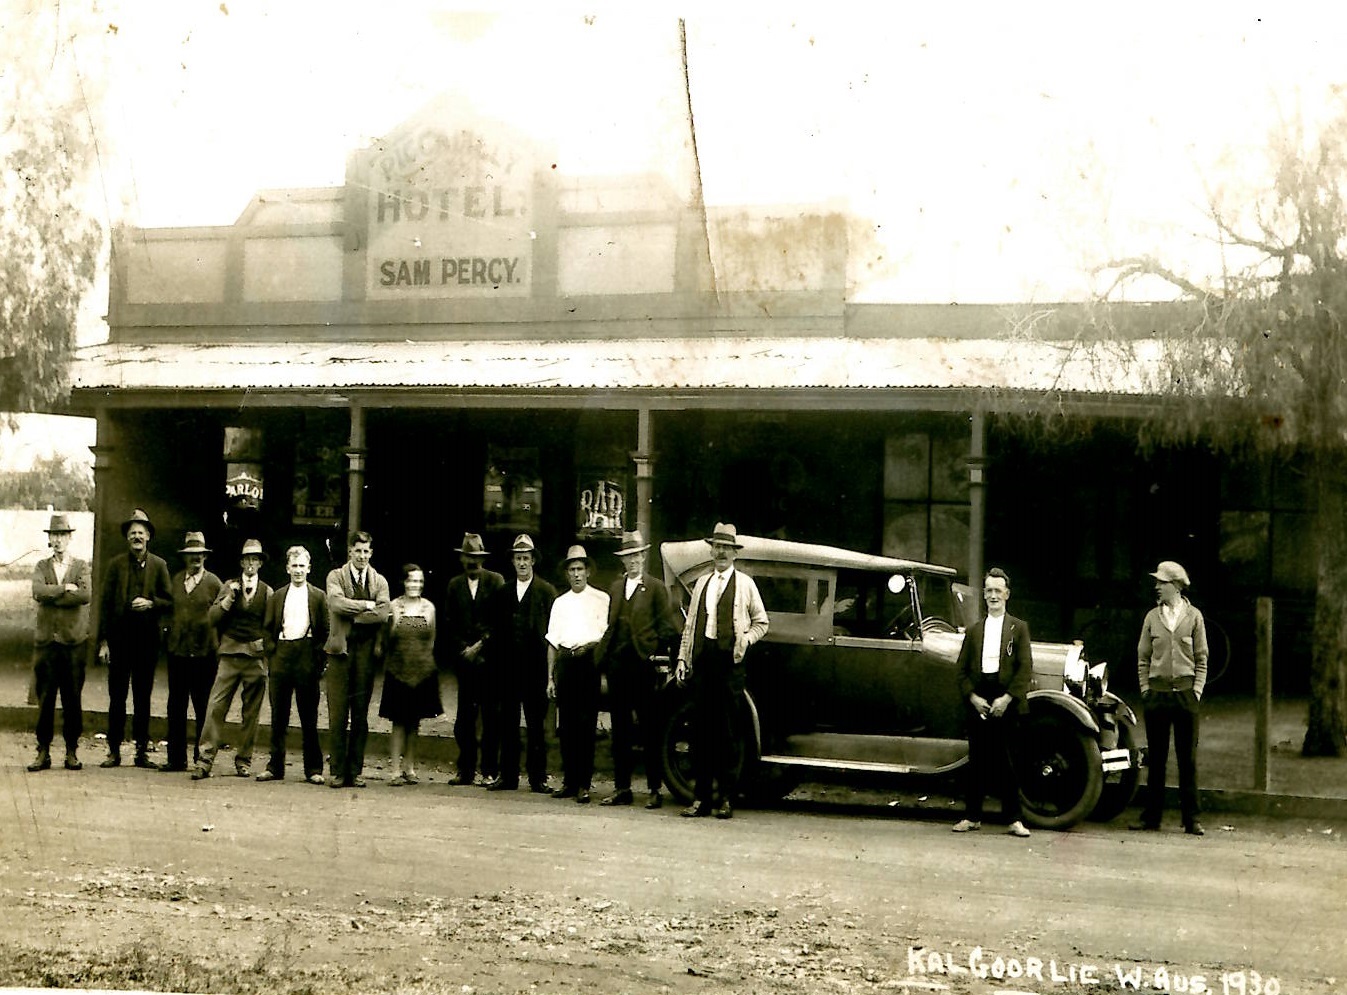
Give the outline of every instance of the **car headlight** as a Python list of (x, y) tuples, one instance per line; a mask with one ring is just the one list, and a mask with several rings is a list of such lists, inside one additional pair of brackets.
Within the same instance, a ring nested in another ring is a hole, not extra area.
[(1064, 664), (1063, 673), (1064, 680), (1069, 684), (1082, 685), (1086, 680), (1086, 665), (1083, 655), (1083, 644), (1076, 643), (1068, 648)]
[(1087, 685), (1089, 696), (1093, 701), (1101, 697), (1107, 692), (1108, 684), (1107, 662), (1101, 662), (1089, 669), (1089, 680)]

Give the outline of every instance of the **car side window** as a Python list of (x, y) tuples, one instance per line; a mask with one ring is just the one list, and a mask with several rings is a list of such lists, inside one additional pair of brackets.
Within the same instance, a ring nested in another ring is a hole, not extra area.
[(808, 582), (806, 578), (795, 576), (766, 576), (759, 574), (754, 579), (766, 609), (771, 613), (785, 613), (804, 614), (808, 607)]

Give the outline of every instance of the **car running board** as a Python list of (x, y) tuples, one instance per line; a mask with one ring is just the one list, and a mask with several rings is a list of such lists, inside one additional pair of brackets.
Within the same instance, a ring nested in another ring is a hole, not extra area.
[(913, 764), (828, 758), (764, 755), (759, 759), (762, 763), (802, 769), (841, 771), (864, 773), (906, 775), (910, 774), (933, 775), (944, 774), (956, 769), (966, 763), (964, 758), (939, 767), (918, 766)]

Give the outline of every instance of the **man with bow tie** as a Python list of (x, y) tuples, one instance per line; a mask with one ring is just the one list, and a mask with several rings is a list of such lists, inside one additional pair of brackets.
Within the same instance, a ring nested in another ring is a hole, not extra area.
[(959, 691), (966, 704), (969, 748), (967, 790), (965, 816), (952, 828), (956, 833), (980, 830), (984, 797), (989, 787), (1000, 795), (1002, 816), (1009, 824), (1008, 833), (1021, 838), (1031, 835), (1023, 823), (1015, 765), (1019, 714), (1025, 709), (1033, 671), (1030, 631), (1025, 622), (1005, 612), (1010, 593), (1010, 578), (1001, 568), (992, 568), (985, 574), (983, 591), (988, 615), (967, 630), (957, 662)]
[(193, 781), (209, 777), (224, 736), (224, 723), (236, 692), (241, 692), (242, 716), (234, 763), (237, 777), (250, 777), (252, 755), (267, 677), (264, 625), (266, 605), (273, 590), (257, 576), (266, 555), (259, 540), (249, 538), (243, 545), (240, 558), (241, 576), (224, 584), (209, 611), (209, 620), (219, 631), (218, 672), (211, 690), (206, 727), (201, 739), (199, 759), (191, 774)]
[(217, 668), (218, 636), (208, 614), (223, 586), (221, 580), (204, 566), (209, 552), (203, 532), (191, 531), (186, 533), (183, 547), (178, 550), (186, 567), (173, 577), (171, 583), (173, 606), (166, 647), (168, 657), (167, 758), (159, 770), (183, 772), (187, 770), (187, 708), (190, 700), (195, 720), (192, 761), (198, 761), (210, 692), (214, 684)]

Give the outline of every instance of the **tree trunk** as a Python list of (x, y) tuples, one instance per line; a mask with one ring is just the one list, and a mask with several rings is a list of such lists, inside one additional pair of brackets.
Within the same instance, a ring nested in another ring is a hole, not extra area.
[(1347, 667), (1347, 454), (1336, 450), (1317, 454), (1315, 469), (1317, 497), (1316, 532), (1318, 559), (1310, 681), (1310, 698), (1307, 730), (1302, 748), (1303, 756), (1341, 756), (1347, 736), (1347, 724), (1344, 720), (1344, 671)]

